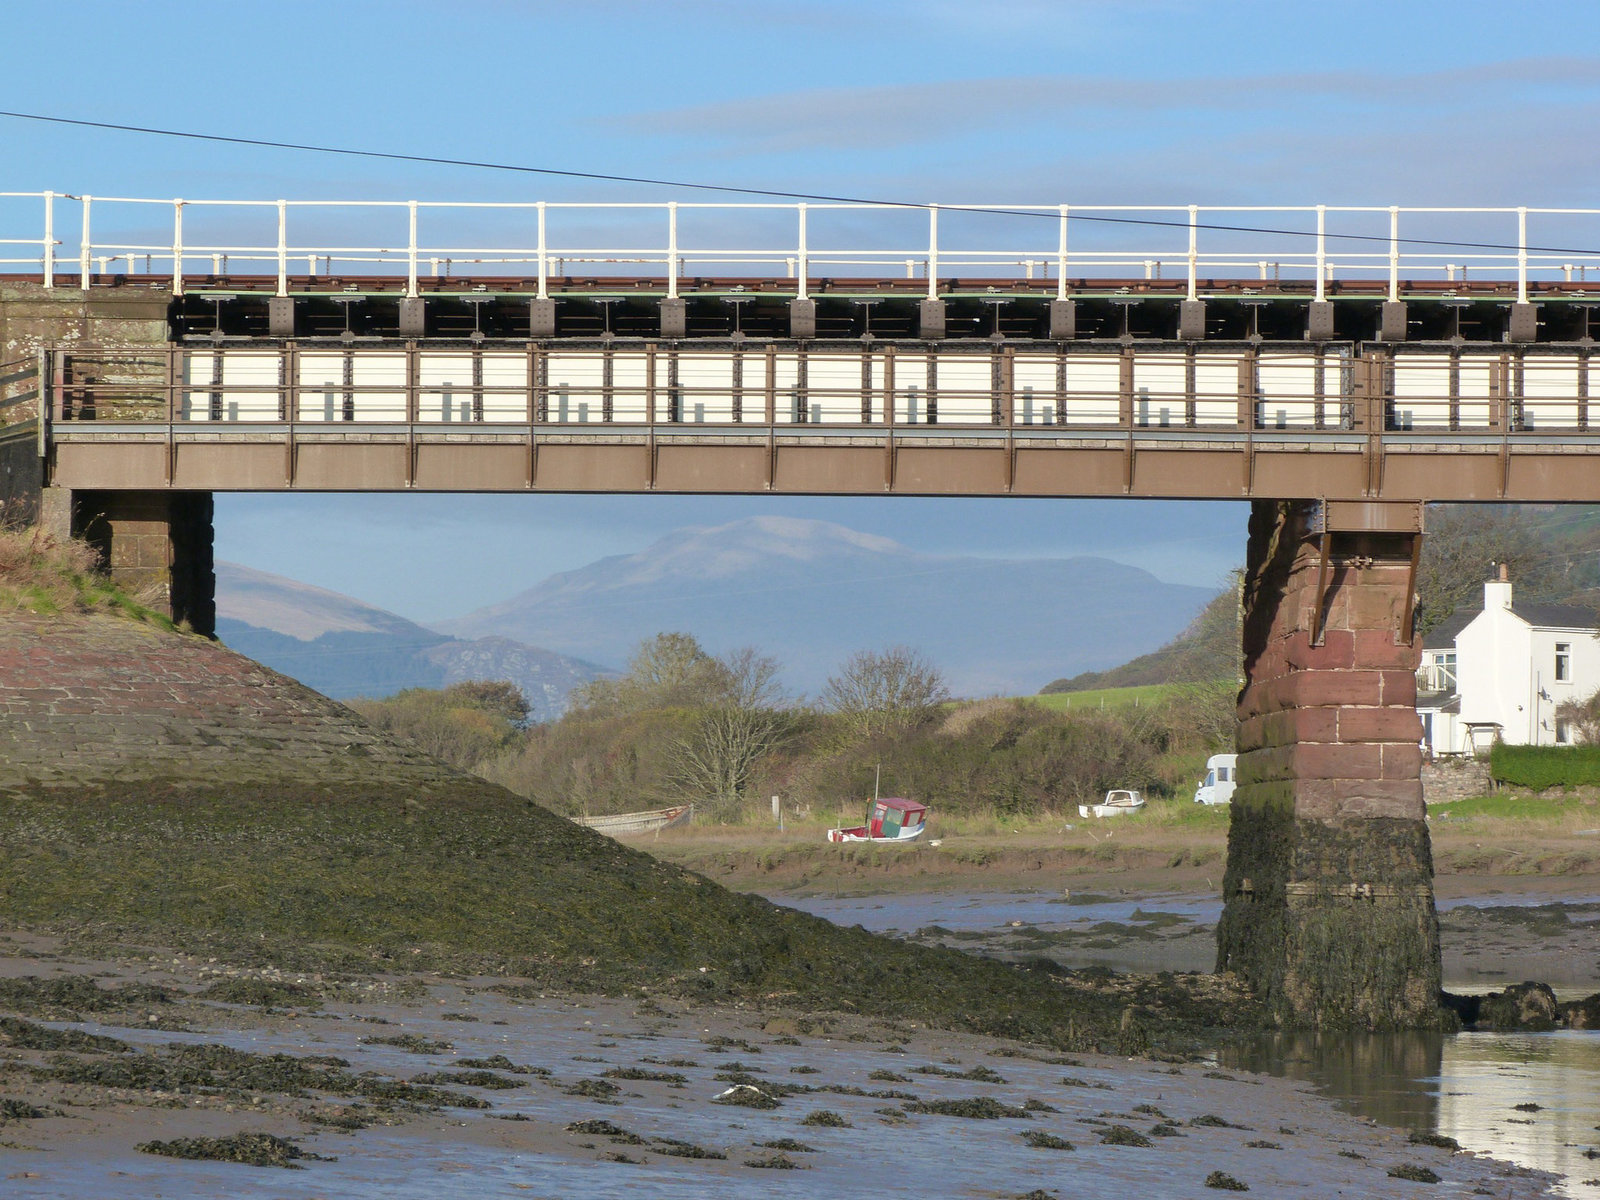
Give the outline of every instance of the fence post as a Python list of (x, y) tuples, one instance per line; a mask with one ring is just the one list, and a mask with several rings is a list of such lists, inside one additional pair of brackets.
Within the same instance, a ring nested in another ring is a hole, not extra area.
[(1400, 209), (1394, 205), (1389, 205), (1389, 303), (1393, 304), (1400, 299)]
[(407, 299), (415, 299), (418, 295), (418, 238), (417, 234), (418, 210), (418, 202), (412, 199), (408, 204), (408, 262)]
[(1068, 272), (1068, 238), (1069, 206), (1062, 203), (1059, 207), (1058, 270), (1058, 279), (1057, 300), (1068, 300), (1067, 276)]
[(798, 230), (797, 263), (798, 271), (797, 298), (802, 300), (807, 299), (808, 263), (809, 254), (808, 243), (808, 206), (804, 201), (797, 204), (798, 216)]
[(677, 211), (678, 206), (676, 201), (669, 201), (668, 206), (668, 266), (667, 299), (676, 299), (678, 295), (678, 276), (679, 272)]
[(277, 258), (278, 267), (277, 296), (284, 297), (288, 295), (287, 284), (287, 202), (281, 198), (277, 203), (278, 221), (278, 235)]
[(54, 193), (46, 190), (43, 194), (45, 204), (44, 215), (44, 232), (42, 252), (42, 272), (44, 289), (54, 289), (54, 246), (53, 207)]
[(1518, 207), (1518, 303), (1526, 303), (1528, 299), (1527, 207)]
[(546, 220), (546, 202), (541, 201), (537, 203), (537, 241), (538, 263), (538, 285), (537, 298), (543, 300), (548, 298), (548, 266)]
[(86, 291), (90, 288), (91, 261), (91, 209), (92, 197), (86, 194), (81, 197), (82, 213), (82, 223), (80, 239), (80, 289)]
[(183, 295), (183, 237), (182, 226), (184, 201), (180, 198), (174, 200), (174, 233), (172, 254), (173, 258), (173, 281), (172, 288), (174, 296)]
[(1189, 234), (1187, 299), (1192, 302), (1197, 300), (1197, 244), (1198, 228), (1197, 221), (1198, 207), (1192, 204), (1189, 208)]
[(1320, 203), (1317, 207), (1317, 274), (1315, 296), (1317, 303), (1326, 299), (1326, 252), (1325, 229), (1326, 206)]

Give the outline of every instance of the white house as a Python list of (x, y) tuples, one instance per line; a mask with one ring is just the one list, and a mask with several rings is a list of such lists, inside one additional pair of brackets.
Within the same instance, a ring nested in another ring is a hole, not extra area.
[(1565, 702), (1587, 699), (1600, 688), (1600, 638), (1594, 610), (1574, 606), (1513, 603), (1513, 588), (1502, 565), (1499, 578), (1485, 582), (1483, 611), (1458, 613), (1426, 636), (1418, 678), (1418, 711), (1423, 723), (1425, 748), (1432, 754), (1465, 754), (1487, 749), (1496, 740), (1514, 744), (1562, 745), (1574, 740), (1568, 722), (1558, 717), (1557, 708)]

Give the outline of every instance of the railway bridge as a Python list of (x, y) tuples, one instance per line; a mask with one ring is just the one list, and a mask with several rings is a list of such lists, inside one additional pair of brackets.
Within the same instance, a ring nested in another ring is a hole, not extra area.
[[(1249, 499), (1239, 788), (1234, 799), (1218, 965), (1241, 972), (1286, 1024), (1383, 1028), (1431, 1022), (1441, 979), (1415, 701), (1414, 591), (1426, 501), (1600, 502), (1600, 421), (1591, 421), (1600, 279), (1600, 211), (1354, 208), (1247, 210), (858, 205), (480, 205), (158, 201), (48, 194), (0, 195), (42, 223), (0, 243), (13, 273), (0, 279), (0, 495), (19, 513), (95, 540), (114, 576), (163, 596), (174, 617), (210, 633), (214, 618), (210, 507), (216, 491), (677, 492)], [(75, 253), (55, 236), (58, 226), (80, 230)]]

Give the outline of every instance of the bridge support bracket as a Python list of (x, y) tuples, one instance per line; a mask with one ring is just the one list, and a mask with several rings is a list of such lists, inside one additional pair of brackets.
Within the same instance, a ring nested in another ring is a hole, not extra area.
[(400, 300), (398, 318), (398, 332), (401, 337), (410, 338), (421, 338), (426, 336), (426, 324), (425, 301), (420, 297), (405, 297)]
[(1206, 305), (1204, 300), (1185, 300), (1180, 303), (1177, 335), (1180, 340), (1195, 341), (1203, 340), (1206, 335)]
[(687, 336), (687, 309), (685, 300), (680, 297), (663, 299), (659, 303), (660, 319), (660, 334), (663, 339), (681, 339)]
[(1408, 334), (1407, 324), (1408, 320), (1407, 304), (1402, 301), (1386, 301), (1381, 305), (1378, 333), (1378, 340), (1388, 343), (1406, 341)]
[(1306, 336), (1308, 340), (1318, 342), (1330, 340), (1335, 336), (1335, 318), (1333, 301), (1311, 301), (1308, 306), (1307, 327)]
[(1049, 317), (1049, 337), (1054, 340), (1072, 340), (1076, 338), (1076, 302), (1072, 300), (1054, 300), (1050, 302)]
[(530, 338), (537, 339), (553, 338), (556, 334), (556, 301), (551, 298), (534, 298), (529, 301)]
[(797, 298), (789, 302), (789, 336), (796, 340), (809, 340), (815, 338), (817, 329), (816, 302), (809, 298)]
[(1518, 302), (1511, 305), (1507, 329), (1507, 341), (1517, 344), (1531, 344), (1537, 340), (1538, 317), (1538, 306), (1530, 302)]
[(946, 306), (944, 300), (930, 299), (921, 302), (919, 308), (919, 335), (922, 339), (929, 340), (943, 339), (946, 335)]
[(276, 338), (293, 338), (295, 334), (295, 299), (289, 296), (275, 296), (268, 299), (268, 314), (269, 336)]

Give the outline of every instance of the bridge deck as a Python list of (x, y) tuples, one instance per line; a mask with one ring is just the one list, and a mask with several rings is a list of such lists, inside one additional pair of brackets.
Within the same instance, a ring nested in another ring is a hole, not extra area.
[(147, 351), (55, 351), (45, 366), (52, 481), (76, 489), (704, 492), (1453, 500), (1600, 501), (1590, 406), (1600, 372), (1590, 347), (1355, 346), (1348, 344), (1108, 344), (993, 341), (930, 343), (661, 343), (615, 340), (542, 343), (178, 345)]

